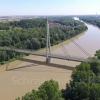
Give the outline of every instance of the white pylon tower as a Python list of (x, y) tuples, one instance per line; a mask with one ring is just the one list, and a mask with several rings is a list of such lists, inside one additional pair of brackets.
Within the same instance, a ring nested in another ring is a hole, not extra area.
[(50, 40), (50, 35), (49, 26), (48, 17), (47, 19), (47, 30), (46, 43), (46, 62), (47, 64), (50, 63), (51, 57), (51, 50), (50, 45), (51, 47)]

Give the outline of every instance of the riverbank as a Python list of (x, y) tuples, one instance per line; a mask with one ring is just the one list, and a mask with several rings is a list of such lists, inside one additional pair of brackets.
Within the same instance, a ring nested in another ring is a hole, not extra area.
[[(63, 45), (64, 45), (68, 44), (74, 40), (78, 39), (79, 38), (83, 35), (84, 35), (84, 34), (88, 29), (86, 31), (82, 32), (79, 34), (78, 34), (73, 37), (69, 39), (67, 39), (67, 40), (55, 45), (51, 46), (51, 52), (56, 49), (58, 48), (62, 48), (63, 50)], [(19, 55), (18, 57), (11, 59), (8, 61), (6, 61), (2, 64), (0, 64), (1, 67), (6, 65), (7, 64), (12, 62), (23, 57), (25, 57), (25, 55), (21, 56), (23, 55)], [(46, 53), (46, 48), (41, 48), (41, 49), (34, 51), (37, 53)], [(6, 70), (6, 67), (2, 68), (0, 68), (0, 71), (4, 71)], [(26, 55), (26, 57), (27, 57), (27, 56)], [(2, 69), (3, 69), (4, 70), (2, 70)]]
[[(0, 30), (2, 30), (2, 32), (0, 32), (0, 37), (1, 43), (0, 45), (3, 46), (7, 46), (21, 49), (38, 50), (46, 47), (46, 32), (47, 34), (46, 26), (51, 26), (47, 28), (50, 29), (50, 40), (51, 40), (50, 44), (53, 45), (59, 44), (59, 43), (68, 39), (69, 38), (73, 37), (81, 32), (86, 30), (88, 28), (82, 22), (74, 20), (74, 19), (67, 17), (66, 16), (63, 21), (63, 17), (59, 18), (58, 16), (54, 21), (53, 17), (49, 22), (49, 25), (47, 25), (48, 23), (46, 22), (47, 20), (43, 18), (29, 19), (22, 20), (18, 21), (2, 23), (0, 23)], [(5, 63), (5, 61), (9, 61), (9, 60), (17, 57), (20, 56), (20, 53), (3, 51), (0, 51), (0, 55), (1, 59), (0, 60), (1, 64)]]
[[(85, 33), (88, 29), (86, 31), (82, 32), (79, 34), (78, 34), (75, 36), (60, 43), (53, 46), (51, 46), (51, 51), (52, 51), (58, 48), (62, 48), (62, 45), (67, 45), (73, 41), (73, 40), (77, 40), (78, 39), (83, 35), (85, 34)], [(36, 51), (38, 53), (45, 52), (46, 50), (46, 48), (43, 48)]]
[[(73, 40), (79, 39), (82, 35), (84, 35), (87, 30), (69, 39), (58, 44), (53, 46), (51, 46), (51, 51), (52, 49), (51, 53), (54, 49), (55, 50), (58, 48), (62, 48), (63, 50), (63, 47), (61, 46), (68, 45), (71, 41), (72, 43), (72, 39)], [(22, 56), (17, 58), (12, 59), (9, 61), (5, 62), (5, 64), (4, 65), (0, 65), (0, 72), (5, 71), (6, 71), (7, 67), (7, 64), (8, 66), (11, 62), (11, 65), (14, 61), (14, 64), (13, 63), (14, 67), (16, 63), (15, 62), (19, 60), (18, 59), (24, 58), (22, 57), (28, 58), (28, 56)], [(44, 52), (45, 53), (46, 52), (46, 48), (44, 48), (37, 50), (36, 53), (43, 53)], [(75, 67), (74, 65), (73, 67)], [(19, 63), (20, 63), (20, 62), (19, 61)], [(69, 64), (69, 66), (70, 66), (70, 65)]]

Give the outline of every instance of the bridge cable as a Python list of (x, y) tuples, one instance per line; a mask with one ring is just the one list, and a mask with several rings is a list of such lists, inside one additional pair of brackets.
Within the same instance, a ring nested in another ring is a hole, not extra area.
[(83, 47), (78, 44), (78, 43), (73, 40), (71, 40), (74, 44), (74, 46), (75, 44), (77, 48), (78, 47), (85, 55), (90, 57), (91, 55), (84, 49), (83, 48)]
[[(63, 51), (66, 58), (70, 57), (70, 54), (69, 56), (68, 52), (63, 44), (63, 41), (60, 45), (62, 46)], [(67, 53), (67, 54), (66, 55), (66, 53)]]
[[(76, 42), (72, 39), (71, 40), (73, 44), (74, 42), (74, 46), (75, 44), (77, 48), (78, 47), (85, 55), (90, 57), (91, 55), (84, 49), (83, 48), (82, 46), (81, 46)], [(74, 28), (73, 26), (73, 31), (75, 31), (74, 27), (75, 28), (74, 22), (73, 24)], [(69, 33), (69, 38), (71, 38), (70, 35)]]

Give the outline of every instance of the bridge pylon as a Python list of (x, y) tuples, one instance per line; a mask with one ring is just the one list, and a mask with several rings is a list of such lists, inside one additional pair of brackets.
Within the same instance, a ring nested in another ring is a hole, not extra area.
[(50, 35), (49, 26), (48, 17), (47, 20), (47, 30), (46, 43), (46, 64), (50, 63), (51, 59), (51, 48), (50, 45), (51, 47), (50, 40)]

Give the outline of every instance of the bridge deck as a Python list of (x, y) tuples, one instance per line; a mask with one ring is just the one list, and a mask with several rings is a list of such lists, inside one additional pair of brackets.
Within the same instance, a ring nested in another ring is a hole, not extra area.
[[(33, 50), (19, 49), (8, 47), (0, 47), (0, 50), (15, 51), (16, 52), (30, 54), (40, 56), (46, 57), (46, 54), (44, 53), (37, 53)], [(65, 56), (56, 54), (53, 54), (49, 55), (49, 57), (59, 59), (72, 61), (83, 62), (87, 61), (86, 60), (85, 58), (72, 56)]]

